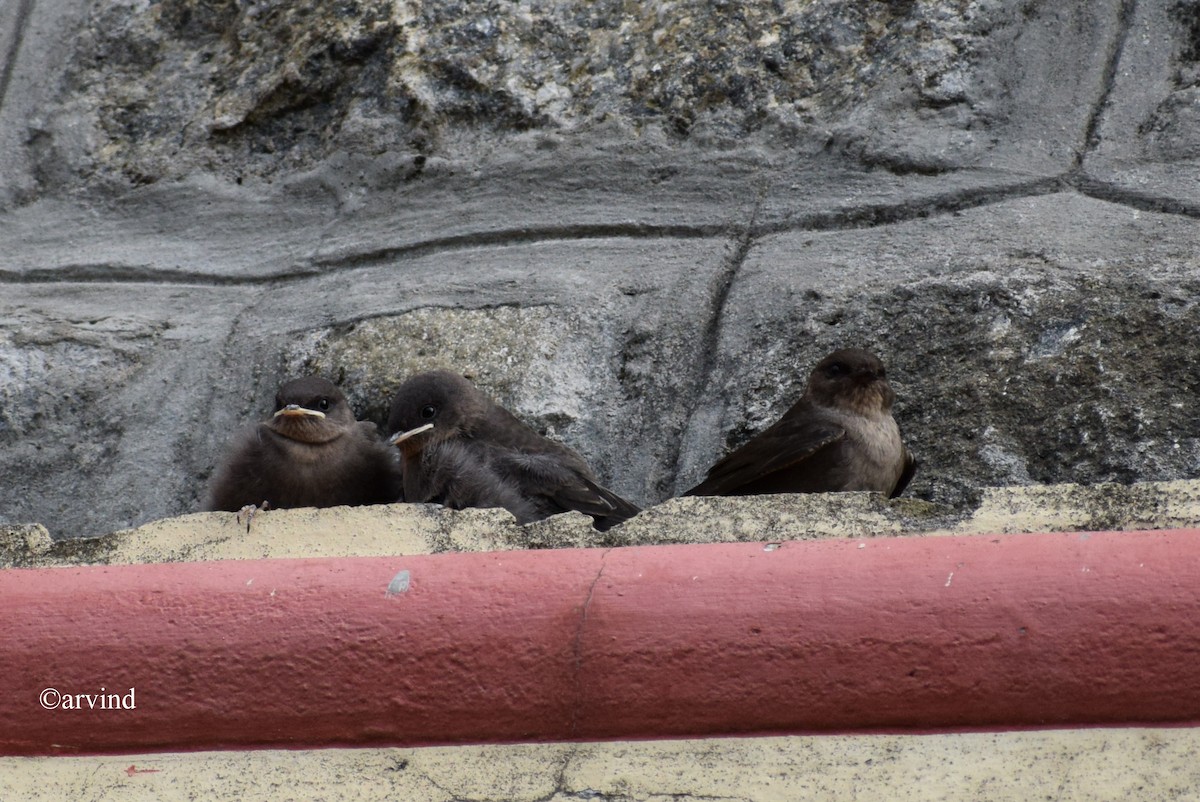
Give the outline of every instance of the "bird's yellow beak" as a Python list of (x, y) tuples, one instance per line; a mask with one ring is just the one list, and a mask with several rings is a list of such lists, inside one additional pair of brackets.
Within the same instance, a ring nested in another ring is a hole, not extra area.
[(391, 445), (397, 445), (406, 440), (414, 436), (434, 428), (434, 424), (430, 423), (402, 432), (399, 432), (391, 436), (387, 442)]
[(321, 411), (308, 409), (295, 404), (290, 404), (272, 414), (273, 418), (282, 416), (287, 417), (314, 417), (323, 419), (327, 416)]

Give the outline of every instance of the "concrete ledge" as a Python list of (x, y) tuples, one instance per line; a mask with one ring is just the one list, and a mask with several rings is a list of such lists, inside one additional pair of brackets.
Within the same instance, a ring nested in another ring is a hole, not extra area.
[[(0, 754), (33, 755), (271, 746), (389, 745), (867, 730), (1199, 722), (1200, 689), (1192, 679), (1200, 628), (1200, 531), (1159, 531), (724, 544), (340, 559), (274, 560), (9, 570), (1, 572), (0, 661), (9, 671), (9, 692), (0, 698)], [(37, 701), (46, 687), (65, 695), (136, 692), (136, 709), (44, 709)]]
[(501, 745), (389, 749), (266, 750), (90, 757), (0, 758), (0, 799), (29, 801), (74, 800), (261, 802), (329, 799), (344, 802), (389, 799), (434, 802), (501, 800), (508, 802), (714, 802), (843, 802), (853, 800), (1012, 802), (1052, 799), (1058, 802), (1095, 802), (1099, 800), (1188, 800), (1200, 797), (1200, 729), (1094, 729), (1083, 730), (900, 736), (892, 735), (740, 738), (675, 741)]
[(667, 500), (604, 534), (594, 530), (585, 516), (569, 513), (522, 527), (504, 510), (469, 509), (457, 511), (426, 503), (274, 510), (256, 517), (251, 532), (230, 513), (193, 513), (97, 537), (55, 540), (40, 524), (0, 524), (0, 568), (302, 557), (380, 556), (468, 551), (820, 539), (915, 535), (1173, 529), (1200, 528), (1200, 480), (1132, 484), (1062, 485), (983, 488), (979, 507), (966, 513), (913, 498), (888, 499), (872, 492), (741, 497), (686, 497)]

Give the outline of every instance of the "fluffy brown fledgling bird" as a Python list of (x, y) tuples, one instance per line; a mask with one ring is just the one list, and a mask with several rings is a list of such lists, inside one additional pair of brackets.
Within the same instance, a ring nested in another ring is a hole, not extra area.
[(332, 383), (320, 377), (305, 377), (285, 382), (276, 395), (273, 416), (242, 433), (212, 481), (207, 510), (239, 511), (266, 502), (273, 508), (314, 507), (384, 503), (398, 500), (401, 492), (400, 466), (393, 450), (380, 440), (373, 423), (357, 421), (343, 393)]
[(704, 480), (685, 495), (743, 495), (867, 490), (882, 492), (894, 498), (905, 489), (916, 470), (916, 460), (902, 442), (900, 432), (891, 412), (895, 395), (886, 378), (885, 368), (876, 356), (859, 348), (838, 350), (824, 358), (811, 373), (804, 395), (777, 422), (713, 465)]
[(592, 517), (596, 528), (603, 531), (639, 513), (641, 509), (600, 485), (580, 454), (541, 435), (488, 398), (464, 377), (443, 369), (414, 375), (400, 387), (393, 401), (388, 422), (391, 440), (401, 451), (405, 500), (411, 502), (435, 502), (457, 509), (469, 507), (504, 507), (522, 524), (574, 509)]

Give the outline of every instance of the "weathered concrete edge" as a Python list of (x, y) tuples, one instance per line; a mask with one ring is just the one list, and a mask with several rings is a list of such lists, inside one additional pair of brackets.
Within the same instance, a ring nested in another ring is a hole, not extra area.
[(520, 549), (726, 542), (760, 542), (782, 539), (857, 538), (902, 535), (1170, 529), (1200, 527), (1200, 479), (1087, 486), (1073, 484), (983, 488), (980, 505), (968, 514), (907, 497), (889, 501), (876, 494), (855, 493), (719, 498), (688, 497), (668, 500), (607, 533), (596, 532), (585, 517), (571, 513), (522, 527), (504, 510), (451, 510), (434, 505), (409, 504), (270, 511), (255, 518), (249, 530), (230, 513), (196, 513), (163, 520), (99, 537), (57, 540), (41, 524), (0, 525), (0, 568), (88, 564), (118, 564), (282, 557), (345, 557)]
[[(1200, 530), (1166, 531), (973, 536), (555, 550), (369, 558), (241, 561), (0, 571), (0, 596), (13, 602), (0, 612), (1, 654), (11, 674), (7, 696), (0, 698), (0, 754), (118, 753), (154, 749), (407, 745), (858, 731), (1200, 723), (1200, 689), (1191, 682), (1195, 645), (1200, 638)], [(70, 709), (70, 695), (139, 686), (146, 702)]]
[(1193, 756), (1200, 750), (1200, 729), (1100, 729), (934, 735), (813, 736), (373, 749), (269, 750), (88, 757), (0, 758), (0, 798), (34, 801), (111, 797), (136, 802), (174, 798), (276, 802), (285, 788), (289, 798), (363, 800), (391, 798), (443, 802), (466, 799), (502, 799), (520, 802), (585, 798), (634, 800), (669, 799), (685, 802), (718, 799), (829, 802), (851, 799), (938, 800), (1028, 800), (1051, 795), (1060, 802), (1118, 799), (1193, 798), (1200, 792), (1200, 770)]

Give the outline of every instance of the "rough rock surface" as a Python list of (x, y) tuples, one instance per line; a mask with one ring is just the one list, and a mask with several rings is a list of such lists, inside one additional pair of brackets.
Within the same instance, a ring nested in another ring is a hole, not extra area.
[[(212, 0), (170, 0), (158, 4), (95, 2), (87, 5), (63, 75), (57, 107), (31, 122), (39, 171), (59, 183), (105, 179), (137, 185), (186, 176), (197, 168), (225, 176), (274, 175), (319, 163), (337, 151), (408, 156), (414, 173), (431, 154), (460, 153), (474, 159), (481, 141), (529, 131), (571, 133), (610, 121), (627, 136), (646, 133), (731, 147), (749, 132), (772, 131), (783, 141), (816, 140), (871, 164), (936, 174), (987, 151), (1019, 113), (1003, 72), (1014, 48), (1036, 28), (1071, 14), (991, 2), (719, 2), (447, 2), (348, 0), (338, 3)], [(893, 135), (899, 130), (921, 131), (920, 141), (897, 148)]]
[(264, 415), (280, 380), (313, 369), (342, 383), (360, 415), (382, 423), (388, 395), (409, 372), (438, 364), (460, 369), (534, 425), (579, 449), (613, 490), (649, 506), (687, 489), (719, 455), (769, 423), (796, 398), (813, 363), (836, 346), (865, 345), (882, 356), (900, 396), (896, 415), (922, 466), (908, 495), (964, 511), (990, 486), (1190, 479), (1200, 474), (1200, 424), (1189, 400), (1200, 383), (1196, 344), (1200, 198), (1195, 103), (1200, 26), (1196, 3), (1161, 0), (1072, 4), (919, 0), (912, 2), (521, 2), (455, 3), (16, 0), (0, 8), (0, 454), (0, 521), (43, 523), (55, 537), (93, 535), (195, 510), (221, 451), (236, 428)]
[(0, 568), (278, 558), (376, 556), (555, 548), (583, 548), (731, 542), (765, 542), (764, 549), (784, 547), (787, 541), (839, 538), (862, 540), (878, 537), (1169, 529), (1193, 529), (1200, 525), (1200, 480), (1126, 485), (1051, 485), (984, 489), (982, 504), (969, 515), (914, 498), (885, 499), (881, 494), (866, 492), (748, 497), (687, 497), (671, 499), (606, 532), (595, 531), (587, 517), (573, 511), (521, 527), (508, 511), (492, 509), (450, 510), (435, 504), (397, 504), (321, 509), (272, 510), (256, 515), (249, 530), (234, 513), (210, 512), (183, 515), (92, 538), (54, 539), (41, 524), (0, 525)]

